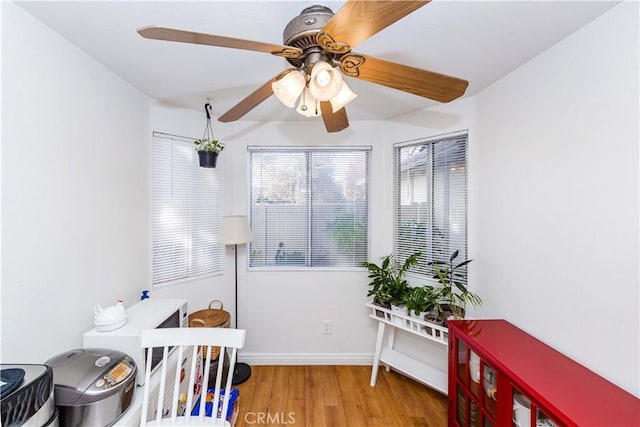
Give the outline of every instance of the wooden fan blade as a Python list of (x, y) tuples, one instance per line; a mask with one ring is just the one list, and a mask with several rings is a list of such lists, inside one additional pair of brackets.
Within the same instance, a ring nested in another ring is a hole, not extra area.
[(322, 116), (327, 132), (338, 132), (345, 129), (349, 126), (349, 123), (346, 111), (344, 107), (333, 114), (331, 103), (328, 101), (321, 101), (321, 108)]
[(295, 47), (279, 45), (209, 34), (158, 26), (148, 26), (136, 30), (143, 38), (178, 42), (232, 48), (269, 53), (274, 55), (292, 58), (300, 58), (302, 55), (302, 50)]
[(468, 81), (462, 79), (386, 61), (376, 58), (354, 53), (349, 53), (341, 58), (340, 68), (345, 75), (396, 89), (441, 102), (449, 102), (463, 95), (468, 85)]
[(383, 29), (430, 2), (430, 0), (416, 1), (369, 1), (351, 0), (346, 3), (330, 20), (318, 34), (326, 33), (336, 41), (347, 44), (352, 48)]
[(296, 70), (296, 68), (290, 68), (280, 73), (264, 84), (218, 118), (218, 121), (223, 122), (229, 122), (238, 120), (251, 110), (261, 103), (273, 94), (271, 84), (278, 80), (290, 71)]

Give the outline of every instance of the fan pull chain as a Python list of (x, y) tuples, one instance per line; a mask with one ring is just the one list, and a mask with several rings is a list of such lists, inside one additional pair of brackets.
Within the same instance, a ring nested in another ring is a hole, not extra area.
[(302, 95), (302, 103), (300, 108), (302, 111), (306, 111), (307, 109), (306, 101), (305, 96), (306, 92), (303, 88)]

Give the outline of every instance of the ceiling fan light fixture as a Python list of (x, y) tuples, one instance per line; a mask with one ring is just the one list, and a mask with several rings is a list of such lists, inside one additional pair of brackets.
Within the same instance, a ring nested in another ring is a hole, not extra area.
[(310, 75), (309, 88), (313, 96), (320, 101), (328, 101), (332, 98), (337, 95), (341, 88), (343, 80), (340, 72), (325, 61), (319, 61), (312, 67)]
[(341, 87), (337, 95), (334, 96), (330, 101), (332, 108), (333, 113), (335, 113), (347, 105), (358, 96), (349, 88), (343, 79)]
[(321, 115), (320, 103), (311, 93), (310, 88), (305, 88), (300, 99), (300, 101), (296, 111), (300, 114), (306, 117), (316, 117)]
[(303, 91), (306, 85), (306, 78), (305, 73), (299, 70), (295, 70), (286, 74), (280, 79), (272, 83), (271, 87), (276, 97), (286, 106), (290, 108), (294, 108), (297, 99)]
[(137, 30), (143, 38), (183, 43), (214, 46), (260, 52), (286, 58), (292, 67), (274, 76), (218, 118), (222, 122), (236, 121), (274, 94), (287, 107), (294, 108), (297, 98), (305, 97), (305, 87), (308, 96), (299, 103), (297, 111), (307, 117), (322, 116), (327, 132), (338, 132), (349, 126), (345, 105), (357, 96), (343, 83), (344, 75), (443, 103), (449, 102), (464, 95), (469, 84), (466, 80), (360, 54), (353, 53), (351, 49), (428, 3), (430, 0), (401, 2), (389, 1), (369, 1), (347, 0), (337, 13), (325, 6), (315, 5), (305, 8), (287, 24), (284, 30), (282, 45), (160, 26), (146, 26)]

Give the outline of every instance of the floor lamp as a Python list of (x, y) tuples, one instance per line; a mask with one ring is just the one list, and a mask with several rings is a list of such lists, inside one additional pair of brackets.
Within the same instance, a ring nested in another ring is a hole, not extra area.
[[(238, 245), (250, 243), (253, 239), (247, 216), (243, 215), (232, 215), (222, 217), (222, 225), (220, 237), (220, 243), (227, 245), (234, 245), (235, 267), (235, 327), (238, 328), (238, 262), (237, 249)], [(232, 383), (235, 385), (245, 382), (251, 375), (251, 368), (248, 364), (236, 362), (233, 374)]]

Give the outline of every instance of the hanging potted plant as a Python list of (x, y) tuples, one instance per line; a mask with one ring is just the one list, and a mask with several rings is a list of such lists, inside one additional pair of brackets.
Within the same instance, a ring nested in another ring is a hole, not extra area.
[(211, 118), (210, 111), (212, 107), (209, 103), (205, 103), (205, 110), (207, 118), (204, 134), (202, 138), (194, 141), (199, 158), (199, 163), (200, 167), (215, 168), (216, 166), (219, 153), (224, 149), (224, 144), (217, 139), (214, 138), (211, 123)]
[(218, 140), (215, 139), (211, 140), (207, 138), (203, 138), (194, 141), (199, 158), (199, 163), (201, 167), (215, 168), (217, 163), (217, 159), (219, 154), (224, 148), (224, 144)]

